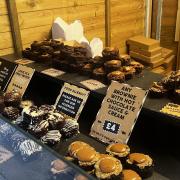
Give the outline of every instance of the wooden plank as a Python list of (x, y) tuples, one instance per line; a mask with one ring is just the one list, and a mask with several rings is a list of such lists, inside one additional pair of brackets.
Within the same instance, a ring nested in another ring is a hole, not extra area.
[(0, 33), (5, 32), (9, 32), (10, 30), (9, 18), (8, 15), (4, 15), (0, 16)]
[(5, 0), (0, 0), (0, 15), (4, 15), (7, 14), (7, 8)]
[(9, 48), (13, 47), (12, 37), (10, 32), (6, 32), (4, 33), (0, 33), (0, 49)]
[(60, 0), (54, 0), (51, 2), (48, 0), (38, 1), (40, 0), (18, 0), (17, 2), (17, 6), (18, 12), (26, 12), (33, 11), (46, 10), (67, 7), (73, 7), (85, 5), (100, 3), (102, 3), (105, 1), (103, 0), (76, 0), (70, 1), (64, 0), (58, 1)]
[(1, 56), (14, 53), (14, 49), (12, 48), (9, 48), (5, 49), (1, 49), (0, 52), (0, 56)]

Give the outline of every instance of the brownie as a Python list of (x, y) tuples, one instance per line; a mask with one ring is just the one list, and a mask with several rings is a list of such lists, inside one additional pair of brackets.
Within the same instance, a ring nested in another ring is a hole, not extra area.
[(4, 98), (4, 96), (2, 94), (0, 97), (0, 113), (2, 113), (5, 107)]
[(11, 120), (15, 120), (20, 116), (20, 112), (18, 108), (10, 106), (9, 107), (5, 107), (2, 113), (3, 116)]
[(52, 55), (54, 51), (52, 47), (50, 46), (44, 45), (40, 47), (39, 51), (44, 54), (44, 53), (47, 54), (45, 53)]
[(14, 90), (13, 91), (5, 93), (4, 98), (5, 107), (6, 106), (12, 106), (19, 107), (22, 97), (21, 99), (21, 95), (18, 91)]
[(106, 80), (106, 73), (104, 67), (99, 67), (101, 68), (95, 68), (93, 71), (92, 77), (95, 79), (104, 83)]
[(122, 63), (122, 66), (129, 66), (131, 62), (131, 58), (130, 55), (126, 54), (122, 54), (124, 55), (120, 55), (120, 59)]
[(102, 52), (102, 53), (104, 60), (108, 61), (111, 60), (115, 59), (119, 59), (119, 49), (117, 48), (110, 47), (106, 47)]
[(82, 67), (82, 69), (80, 73), (83, 75), (87, 76), (91, 76), (93, 71), (93, 65), (89, 63), (85, 65)]
[(85, 56), (87, 55), (87, 49), (85, 47), (77, 46), (79, 47), (74, 47), (74, 52), (78, 52)]
[(22, 51), (22, 56), (25, 58), (31, 59), (32, 58), (31, 54), (32, 56), (31, 49), (29, 48), (27, 48)]
[(144, 70), (144, 65), (141, 64), (141, 63), (134, 61), (133, 60), (130, 64), (130, 66), (134, 67), (136, 71), (136, 74), (138, 74), (142, 73), (143, 68)]
[(44, 52), (40, 55), (39, 55), (36, 61), (40, 62), (44, 62), (44, 63), (52, 60), (52, 55), (49, 54), (45, 52)]
[(167, 93), (167, 91), (164, 87), (160, 82), (154, 82), (151, 88), (149, 89), (149, 93), (150, 97), (157, 98), (164, 97)]
[(99, 56), (95, 56), (92, 60), (92, 65), (93, 63), (94, 68), (98, 68), (103, 66), (104, 65), (104, 61), (103, 57)]
[(38, 41), (34, 41), (31, 45), (31, 49), (34, 51), (35, 49), (35, 51), (39, 50), (42, 45), (42, 42)]
[(120, 69), (121, 65), (121, 61), (119, 60), (112, 60), (108, 61), (105, 63), (104, 64), (106, 72), (109, 73)]
[(133, 78), (136, 72), (135, 68), (131, 66), (125, 66), (122, 68), (125, 76), (125, 79), (128, 80)]
[(119, 71), (114, 71), (112, 72), (107, 75), (108, 83), (110, 84), (112, 80), (115, 81), (119, 81), (117, 82), (123, 83), (125, 80), (125, 76), (123, 72)]
[(73, 54), (72, 52), (68, 58), (68, 62), (74, 64), (78, 64), (87, 63), (88, 62), (88, 58), (79, 52), (73, 52)]

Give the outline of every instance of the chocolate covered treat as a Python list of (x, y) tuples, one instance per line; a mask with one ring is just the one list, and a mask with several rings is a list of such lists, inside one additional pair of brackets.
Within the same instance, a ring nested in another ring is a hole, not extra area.
[(167, 91), (160, 82), (154, 82), (152, 86), (149, 90), (149, 95), (152, 97), (157, 98), (164, 97), (167, 93)]
[(25, 58), (31, 59), (31, 54), (32, 56), (31, 49), (29, 48), (27, 48), (22, 51), (22, 56)]
[(55, 108), (53, 105), (43, 104), (45, 105), (41, 105), (39, 108), (40, 111), (44, 111), (45, 115), (46, 114), (53, 112), (54, 112)]
[(60, 142), (61, 136), (60, 132), (58, 131), (60, 130), (50, 130), (52, 131), (48, 131), (46, 135), (41, 138), (41, 141), (46, 144), (50, 146), (53, 146)]
[(115, 59), (119, 59), (119, 49), (117, 48), (110, 47), (106, 47), (102, 52), (102, 53), (104, 60), (108, 61), (111, 60)]
[(4, 100), (4, 96), (2, 94), (0, 97), (0, 113), (2, 113), (5, 107)]
[(5, 117), (11, 120), (16, 120), (20, 115), (19, 109), (15, 107), (9, 106), (7, 107), (5, 107), (2, 113), (4, 117)]
[(12, 106), (19, 107), (21, 100), (21, 94), (17, 91), (16, 90), (9, 92), (5, 93), (4, 98), (5, 107), (6, 106)]
[(106, 77), (106, 73), (103, 67), (99, 67), (101, 68), (97, 68), (93, 70), (93, 75), (92, 75), (94, 79), (99, 80), (97, 81), (105, 82)]
[(89, 64), (84, 65), (81, 71), (81, 74), (87, 76), (91, 76), (91, 75), (93, 71), (93, 64), (87, 63)]
[(52, 47), (50, 46), (44, 45), (40, 47), (40, 52), (43, 54), (47, 54), (52, 55), (54, 51)]
[(142, 73), (143, 68), (144, 70), (144, 65), (141, 64), (141, 63), (134, 61), (133, 60), (130, 64), (130, 66), (134, 67), (136, 71), (136, 74), (138, 74)]
[(126, 80), (132, 79), (134, 76), (136, 71), (134, 67), (130, 66), (125, 66), (124, 65), (123, 70), (125, 77)]
[(122, 163), (125, 163), (126, 158), (130, 152), (130, 149), (128, 145), (124, 144), (117, 143), (115, 144), (109, 144), (111, 145), (107, 146), (106, 151), (107, 153), (119, 159), (119, 161), (120, 159)]
[(127, 161), (126, 159), (127, 167), (137, 172), (142, 178), (146, 178), (151, 176), (153, 172), (153, 166), (154, 166), (152, 158), (150, 156), (140, 153), (131, 153), (133, 154), (129, 154)]
[(104, 158), (103, 158), (96, 162), (95, 167), (95, 174), (98, 179), (114, 179), (118, 178), (122, 171), (122, 166), (121, 162), (117, 159), (113, 157), (106, 157)]
[(31, 44), (31, 48), (33, 51), (35, 51), (33, 50), (38, 51), (43, 44), (41, 41), (35, 41)]
[(107, 75), (108, 83), (110, 84), (112, 80), (115, 81), (119, 81), (117, 82), (123, 83), (125, 80), (125, 76), (123, 72), (119, 71), (114, 71), (112, 72)]
[(121, 176), (120, 175), (121, 178), (119, 179), (124, 180), (142, 180), (142, 178), (134, 171), (129, 169), (125, 169), (124, 171), (123, 169)]
[(45, 52), (38, 56), (39, 57), (35, 60), (39, 62), (45, 62), (43, 63), (50, 61), (52, 59), (52, 55), (49, 54)]
[(109, 73), (120, 69), (121, 65), (121, 61), (119, 60), (111, 60), (109, 61), (108, 61), (104, 64), (106, 72)]
[(68, 138), (71, 137), (79, 132), (79, 124), (77, 123), (78, 122), (72, 119), (66, 119), (64, 124), (62, 128), (61, 127), (60, 132), (64, 138)]
[(122, 63), (122, 66), (129, 66), (131, 62), (131, 58), (130, 55), (126, 54), (122, 54), (124, 55), (120, 55), (120, 59)]
[(103, 66), (104, 65), (104, 61), (103, 57), (99, 56), (95, 56), (92, 60), (93, 66), (94, 68), (98, 68)]

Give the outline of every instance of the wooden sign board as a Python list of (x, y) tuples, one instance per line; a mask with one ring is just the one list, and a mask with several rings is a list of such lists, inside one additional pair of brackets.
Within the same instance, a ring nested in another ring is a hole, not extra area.
[(88, 97), (90, 92), (82, 88), (80, 88), (74, 85), (71, 85), (67, 83), (65, 83), (61, 90), (59, 95), (56, 101), (55, 105), (57, 109), (58, 110), (62, 113), (66, 115), (67, 116), (74, 118), (77, 120), (79, 118), (81, 111), (82, 111)]
[(107, 93), (107, 94), (102, 103), (102, 105), (99, 111), (95, 121), (91, 129), (90, 135), (104, 142), (109, 144), (118, 142), (121, 143), (127, 143), (139, 114), (140, 112), (146, 96), (148, 92), (142, 89), (125, 84), (121, 84), (117, 82), (113, 81), (109, 87)]
[(5, 91), (16, 69), (17, 65), (8, 61), (7, 61), (0, 59), (0, 90)]
[(86, 87), (91, 90), (95, 90), (100, 89), (105, 87), (107, 86), (102, 83), (96, 80), (92, 79), (90, 79), (80, 82), (82, 84)]
[(35, 70), (29, 67), (24, 66), (22, 65), (18, 65), (18, 66), (11, 80), (11, 81), (8, 86), (7, 91), (8, 92), (12, 92), (10, 91), (17, 90), (23, 97), (23, 95), (25, 92), (28, 86), (33, 75)]

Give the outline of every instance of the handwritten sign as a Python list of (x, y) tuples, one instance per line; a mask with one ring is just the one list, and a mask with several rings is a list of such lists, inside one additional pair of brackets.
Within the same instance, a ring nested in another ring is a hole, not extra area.
[(5, 91), (12, 77), (17, 66), (17, 65), (8, 61), (7, 61), (0, 59), (0, 90)]
[(64, 74), (66, 72), (52, 68), (51, 68), (41, 71), (43, 73), (53, 77), (56, 77)]
[(122, 143), (127, 143), (139, 114), (146, 97), (147, 93), (145, 90), (125, 84), (121, 84), (117, 82), (113, 81), (109, 87), (107, 93), (106, 97), (104, 99), (95, 121), (91, 129), (90, 135), (97, 138), (102, 141), (106, 143), (113, 143), (117, 142)]
[(86, 87), (91, 90), (95, 90), (106, 87), (107, 86), (102, 83), (98, 81), (93, 79), (88, 79), (90, 80), (87, 80), (80, 82), (82, 84)]
[(60, 94), (57, 99), (55, 105), (57, 109), (58, 110), (68, 116), (73, 118), (78, 119), (83, 108), (85, 104), (90, 92), (82, 88), (76, 87), (78, 86), (71, 85), (67, 83), (65, 83), (61, 90)]
[(19, 60), (15, 60), (15, 62), (22, 65), (26, 65), (29, 64), (34, 63), (34, 61), (27, 59), (17, 59)]
[(32, 68), (20, 65), (18, 65), (18, 66), (11, 80), (11, 81), (8, 86), (7, 91), (7, 92), (11, 92), (13, 90), (17, 90), (23, 97), (23, 95), (25, 92), (27, 88), (34, 73), (34, 69), (32, 69)]
[(180, 117), (180, 105), (172, 103), (168, 103), (165, 107), (164, 106), (160, 112), (164, 112), (163, 113), (175, 116)]

